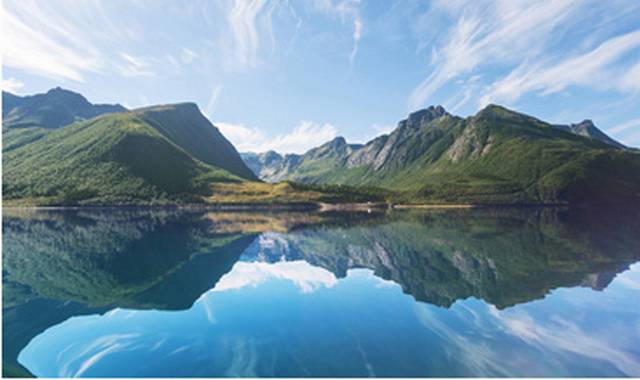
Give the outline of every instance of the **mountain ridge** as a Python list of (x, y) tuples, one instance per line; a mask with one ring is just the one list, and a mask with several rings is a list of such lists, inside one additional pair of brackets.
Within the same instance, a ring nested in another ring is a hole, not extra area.
[(2, 91), (3, 103), (3, 128), (41, 127), (47, 129), (56, 129), (70, 124), (77, 121), (89, 119), (107, 113), (126, 112), (126, 108), (119, 104), (92, 104), (82, 94), (56, 87), (44, 93), (25, 96), (21, 96)]
[[(255, 179), (231, 144), (211, 125), (194, 104), (179, 104), (150, 107), (121, 113), (106, 114), (51, 131), (39, 139), (4, 153), (3, 199), (39, 204), (77, 204), (81, 205), (104, 204), (122, 205), (131, 204), (159, 204), (193, 202), (210, 193), (209, 184), (220, 182), (238, 182)], [(209, 151), (203, 151), (203, 146), (209, 147)]]
[(550, 124), (531, 116), (519, 113), (497, 105), (489, 105), (471, 117), (463, 118), (449, 114), (442, 106), (434, 106), (412, 113), (389, 134), (376, 137), (362, 146), (347, 153), (336, 149), (318, 158), (317, 149), (333, 145), (326, 143), (301, 155), (292, 155), (280, 161), (275, 168), (270, 168), (272, 175), (261, 177), (267, 181), (289, 180), (312, 184), (359, 185), (372, 186), (411, 194), (407, 199), (420, 202), (507, 203), (558, 203), (586, 201), (588, 197), (579, 194), (581, 185), (602, 202), (610, 190), (626, 199), (636, 199), (640, 193), (640, 179), (635, 173), (640, 167), (640, 155), (611, 139), (593, 125), (585, 122), (566, 126)]

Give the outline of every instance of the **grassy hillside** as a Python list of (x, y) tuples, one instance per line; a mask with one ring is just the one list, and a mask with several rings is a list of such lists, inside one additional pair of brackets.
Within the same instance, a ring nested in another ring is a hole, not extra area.
[(3, 190), (5, 204), (94, 205), (159, 204), (193, 202), (201, 201), (202, 196), (210, 194), (209, 184), (216, 182), (240, 182), (241, 178), (225, 170), (205, 163), (193, 157), (184, 149), (165, 135), (170, 124), (157, 121), (155, 125), (148, 123), (143, 112), (105, 115), (50, 132), (35, 141), (4, 152)]
[(300, 186), (288, 183), (274, 184), (261, 183), (246, 166), (235, 149), (199, 111), (194, 103), (150, 107), (123, 113), (109, 114), (54, 130), (39, 128), (13, 128), (4, 130), (3, 157), (4, 161), (3, 202), (9, 206), (44, 205), (81, 205), (85, 206), (194, 204), (198, 203), (235, 204), (259, 203), (274, 204), (332, 202), (359, 202), (384, 199), (376, 194), (351, 187)]
[(424, 114), (413, 114), (389, 135), (376, 138), (363, 147), (341, 157), (315, 160), (306, 160), (286, 176), (289, 180), (320, 184), (335, 184), (362, 185), (385, 188), (394, 192), (393, 200), (398, 202), (469, 203), (582, 203), (616, 201), (627, 202), (640, 202), (640, 154), (631, 150), (618, 148), (595, 139), (580, 136), (534, 118), (514, 112), (498, 106), (489, 106), (473, 117), (462, 119), (434, 109)]
[(251, 180), (257, 180), (257, 178), (245, 164), (233, 145), (220, 133), (218, 129), (209, 122), (194, 103), (184, 103), (169, 105), (148, 107), (133, 111), (133, 115), (153, 127), (165, 137), (185, 150), (188, 154), (204, 163), (226, 170), (240, 177)]

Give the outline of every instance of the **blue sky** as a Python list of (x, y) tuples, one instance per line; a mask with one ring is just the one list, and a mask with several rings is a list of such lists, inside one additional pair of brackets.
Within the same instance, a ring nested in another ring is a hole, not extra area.
[(640, 1), (433, 1), (279, 0), (164, 1), (149, 0), (107, 1), (75, 0), (21, 1), (3, 0), (2, 89), (27, 95), (59, 86), (80, 92), (93, 102), (118, 102), (130, 108), (153, 104), (194, 101), (240, 150), (300, 152), (340, 135), (360, 143), (392, 129), (409, 112), (439, 103), (452, 113), (466, 117), (489, 103), (498, 103), (554, 123), (573, 123), (589, 118), (615, 138), (631, 146), (640, 146)]

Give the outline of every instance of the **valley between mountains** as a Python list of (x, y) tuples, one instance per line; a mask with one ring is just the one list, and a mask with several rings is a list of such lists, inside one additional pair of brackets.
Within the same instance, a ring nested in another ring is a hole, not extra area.
[(294, 206), (314, 207), (324, 203), (432, 204), (527, 205), (554, 204), (584, 205), (599, 204), (637, 204), (640, 200), (640, 153), (613, 140), (588, 120), (572, 125), (554, 125), (497, 105), (490, 105), (468, 118), (457, 117), (438, 105), (412, 113), (389, 134), (380, 136), (364, 144), (350, 144), (341, 136), (303, 154), (257, 153), (240, 153), (202, 113), (195, 103), (160, 105), (131, 110), (119, 105), (92, 104), (79, 94), (56, 87), (43, 95), (17, 96), (3, 91), (3, 205), (8, 206), (158, 206), (195, 205), (208, 206), (241, 205)]

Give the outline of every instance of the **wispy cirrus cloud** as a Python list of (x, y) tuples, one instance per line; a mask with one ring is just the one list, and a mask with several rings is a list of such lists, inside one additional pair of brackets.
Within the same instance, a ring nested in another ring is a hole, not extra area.
[(222, 90), (222, 85), (217, 85), (212, 88), (211, 94), (207, 103), (205, 110), (205, 114), (211, 119), (213, 116), (215, 112)]
[(338, 17), (343, 23), (351, 23), (353, 29), (352, 36), (353, 43), (352, 48), (348, 55), (349, 62), (352, 66), (357, 54), (363, 31), (363, 22), (360, 10), (360, 0), (317, 0), (312, 3), (315, 8), (324, 13), (334, 17)]
[(119, 55), (121, 59), (121, 63), (119, 63), (117, 67), (118, 67), (121, 74), (126, 77), (138, 77), (145, 76), (150, 77), (155, 76), (155, 72), (152, 69), (152, 63), (146, 58), (141, 57), (132, 55), (127, 53), (121, 52)]
[(260, 45), (260, 37), (258, 33), (258, 17), (265, 8), (267, 0), (255, 0), (249, 1), (237, 0), (232, 2), (233, 6), (230, 9), (227, 16), (227, 20), (231, 29), (234, 47), (233, 52), (236, 62), (242, 66), (251, 66), (257, 64), (258, 52)]
[(628, 120), (611, 128), (606, 130), (606, 132), (612, 135), (617, 139), (623, 143), (629, 146), (637, 146), (640, 141), (640, 118), (633, 118), (635, 119)]
[[(225, 22), (225, 28), (220, 29), (219, 45), (224, 52), (223, 57), (227, 69), (236, 70), (242, 70), (259, 66), (264, 60), (266, 56), (274, 53), (278, 43), (273, 26), (276, 16), (284, 16), (288, 14), (278, 14), (278, 10), (292, 7), (287, 1), (253, 0), (234, 0), (232, 1), (219, 3)], [(278, 21), (286, 21), (284, 18)]]
[(568, 1), (540, 2), (527, 2), (500, 1), (491, 3), (477, 2), (436, 2), (430, 11), (434, 17), (450, 17), (457, 15), (453, 25), (448, 31), (440, 47), (433, 47), (431, 62), (432, 72), (411, 93), (408, 100), (409, 109), (420, 108), (438, 90), (448, 82), (487, 64), (505, 63), (521, 61), (540, 53), (546, 40), (550, 38), (555, 30), (580, 7), (580, 3)]
[(184, 47), (182, 47), (180, 54), (180, 58), (184, 64), (190, 64), (199, 57), (199, 54), (188, 48)]
[(612, 38), (602, 43), (594, 49), (586, 53), (569, 58), (555, 64), (535, 63), (524, 62), (506, 76), (491, 85), (481, 99), (481, 105), (501, 101), (512, 102), (529, 92), (538, 92), (542, 95), (547, 95), (559, 92), (570, 86), (588, 86), (604, 90), (611, 89), (640, 91), (640, 72), (639, 65), (631, 68), (613, 64), (617, 61), (630, 53), (640, 54), (640, 30)]
[[(114, 17), (115, 12), (122, 12), (121, 8), (109, 7), (110, 3), (97, 0), (75, 1), (63, 0), (47, 2), (28, 0), (12, 1), (3, 1), (3, 37), (2, 52), (4, 66), (55, 80), (66, 80), (76, 82), (85, 82), (88, 75), (109, 73), (114, 70), (130, 75), (135, 71), (122, 69), (122, 56), (115, 47), (123, 44), (140, 40), (144, 34), (133, 26), (138, 24), (129, 19), (124, 23), (122, 13)], [(130, 68), (136, 63), (129, 61)], [(142, 73), (150, 73), (147, 69)]]
[(224, 136), (230, 140), (239, 151), (264, 152), (270, 150), (274, 150), (280, 153), (303, 153), (310, 149), (334, 138), (337, 136), (337, 129), (331, 124), (321, 124), (309, 121), (301, 121), (297, 126), (287, 133), (282, 134), (270, 135), (261, 129), (249, 127), (239, 124), (220, 122), (214, 123), (220, 130)]
[(100, 72), (104, 67), (104, 60), (98, 51), (82, 40), (82, 33), (72, 24), (63, 19), (56, 23), (55, 14), (51, 19), (39, 5), (33, 2), (27, 0), (19, 2), (3, 3), (2, 15), (3, 19), (3, 40), (2, 47), (3, 65), (35, 74), (56, 79), (65, 79), (83, 83), (86, 72)]
[[(640, 64), (630, 58), (630, 54), (638, 54), (637, 34), (639, 27), (628, 29), (628, 15), (640, 12), (640, 3), (617, 1), (609, 2), (560, 0), (552, 2), (498, 1), (491, 2), (435, 1), (421, 19), (421, 23), (438, 25), (440, 32), (431, 28), (418, 28), (419, 31), (430, 31), (428, 36), (419, 36), (419, 53), (430, 46), (431, 52), (428, 75), (409, 95), (407, 102), (409, 110), (424, 106), (443, 89), (450, 95), (449, 107), (459, 108), (473, 101), (479, 108), (490, 102), (514, 102), (530, 92), (545, 97), (579, 85), (596, 91), (611, 90), (623, 93), (637, 93), (640, 86)], [(469, 77), (482, 76), (480, 83), (465, 83)]]

